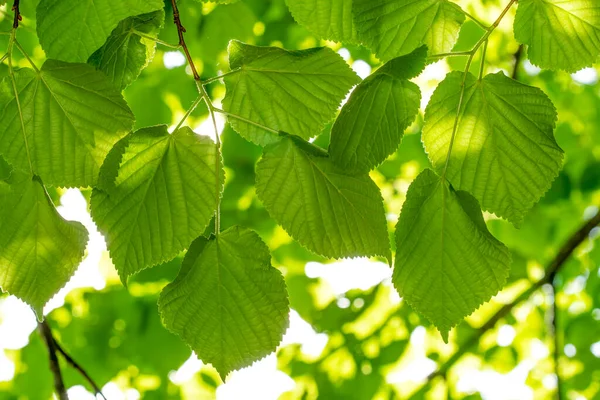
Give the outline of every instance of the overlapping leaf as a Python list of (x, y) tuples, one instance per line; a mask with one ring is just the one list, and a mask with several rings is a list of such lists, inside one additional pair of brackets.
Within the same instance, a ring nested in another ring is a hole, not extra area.
[[(100, 167), (104, 159), (115, 143), (129, 132), (133, 124), (134, 117), (121, 95), (105, 75), (86, 64), (74, 64), (48, 59), (39, 72), (28, 69), (16, 70), (14, 80), (9, 76), (3, 79), (0, 89), (0, 106), (2, 110), (0, 121), (0, 151), (9, 162), (19, 169), (30, 169), (30, 161), (33, 169), (47, 184), (69, 187), (76, 186), (90, 186), (95, 184)], [(18, 99), (14, 91), (15, 86), (18, 93)]]
[(164, 323), (168, 329), (178, 334), (196, 353), (201, 360), (214, 366), (224, 380), (230, 371), (248, 366), (274, 351), (279, 344), (288, 325), (289, 304), (284, 281), (280, 272), (272, 267), (269, 250), (256, 233), (250, 230), (235, 226), (210, 239), (199, 238), (193, 243), (184, 260), (179, 275), (175, 281), (165, 287), (159, 299), (159, 309)]
[[(227, 93), (222, 105), (226, 111), (256, 123), (308, 139), (319, 134), (326, 123), (333, 118), (337, 109), (349, 90), (360, 80), (339, 55), (328, 48), (317, 48), (299, 51), (288, 51), (273, 47), (256, 47), (233, 40), (229, 46), (230, 67), (241, 71), (225, 77)], [(267, 145), (277, 140), (277, 136), (247, 122), (231, 117), (229, 121), (234, 129), (247, 139), (261, 145)]]
[(520, 42), (528, 45), (528, 55), (532, 63), (546, 69), (561, 69), (572, 72), (591, 65), (595, 62), (600, 54), (600, 2), (593, 0), (577, 0), (573, 1), (557, 0), (520, 0), (514, 26), (515, 38)]
[(383, 202), (379, 189), (367, 174), (352, 174), (334, 165), (328, 157), (304, 142), (297, 143), (301, 140), (287, 137), (265, 149), (263, 157), (257, 167), (257, 177), (256, 186), (258, 195), (272, 217), (293, 237), (310, 250), (326, 257), (336, 258), (379, 255), (390, 258), (390, 250)]
[[(490, 211), (518, 225), (529, 210), (549, 188), (561, 168), (563, 153), (554, 138), (553, 131), (557, 116), (555, 108), (549, 98), (539, 89), (522, 84), (505, 76), (502, 72), (486, 76), (481, 82), (469, 73), (466, 80), (463, 106), (459, 114), (459, 123), (446, 175), (455, 188), (468, 191), (481, 203), (483, 209)], [(448, 75), (433, 95), (426, 110), (423, 143), (436, 170), (444, 169), (458, 107), (463, 77), (462, 73), (455, 72)]]
[(356, 42), (356, 31), (353, 20), (352, 9), (353, 0), (332, 0), (328, 1), (312, 0), (285, 0), (294, 18), (298, 23), (303, 25), (313, 33), (321, 38), (341, 42)]
[[(91, 215), (105, 236), (111, 257), (124, 283), (131, 274), (173, 258), (204, 231), (214, 214), (222, 189), (224, 171), (214, 144), (209, 138), (197, 135), (185, 126), (170, 135), (165, 125), (138, 130), (116, 149), (121, 155), (106, 157), (111, 164), (103, 167), (102, 189), (94, 189), (91, 200)], [(111, 174), (115, 180), (113, 185), (109, 184)]]
[(106, 74), (118, 88), (123, 89), (133, 82), (139, 75), (141, 71), (153, 57), (155, 48), (155, 41), (140, 36), (138, 32), (155, 38), (164, 22), (164, 11), (160, 10), (155, 12), (128, 18), (120, 22), (111, 34), (104, 45), (90, 56), (88, 62)]
[(424, 67), (427, 53), (426, 48), (422, 47), (409, 55), (391, 60), (365, 80), (353, 91), (351, 97), (342, 109), (332, 129), (329, 151), (334, 162), (341, 167), (350, 171), (367, 172), (382, 162), (397, 149), (405, 130), (413, 121), (419, 110), (421, 95), (419, 87), (408, 80), (419, 74)]
[(52, 202), (38, 178), (32, 178), (26, 174), (15, 170), (8, 174), (8, 178), (0, 187), (0, 288), (18, 297), (30, 305), (41, 320), (43, 307), (69, 280), (77, 268), (83, 257), (88, 237), (86, 229), (78, 222), (65, 221), (57, 212)]
[(457, 5), (447, 0), (353, 0), (353, 6), (355, 21), (359, 39), (373, 50), (381, 61), (385, 61), (410, 53), (422, 45), (427, 45), (431, 54), (445, 53), (451, 50), (456, 42), (460, 28), (465, 19), (465, 15)]
[(466, 192), (455, 192), (447, 182), (441, 180), (432, 170), (426, 170), (411, 184), (396, 229), (397, 250), (393, 276), (393, 282), (399, 293), (414, 309), (428, 318), (438, 329), (447, 343), (450, 329), (501, 290), (508, 276), (510, 263), (510, 254), (507, 248), (489, 233), (476, 200)]
[(118, 1), (108, 0), (40, 0), (37, 9), (37, 31), (40, 42), (48, 58), (71, 62), (86, 62), (91, 55), (102, 46), (120, 22), (129, 17), (144, 14), (163, 9), (164, 5), (163, 0), (122, 0)]

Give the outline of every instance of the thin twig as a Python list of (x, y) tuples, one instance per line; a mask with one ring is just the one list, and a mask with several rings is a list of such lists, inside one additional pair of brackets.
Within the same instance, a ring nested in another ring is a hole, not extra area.
[(77, 363), (62, 347), (54, 337), (50, 334), (54, 343), (55, 348), (64, 358), (67, 363), (81, 374), (94, 390), (96, 395), (100, 395), (104, 400), (106, 400), (106, 398), (99, 387), (91, 377), (80, 364)]
[(60, 365), (56, 354), (57, 348), (50, 328), (46, 321), (45, 321), (38, 324), (38, 329), (48, 349), (50, 366), (54, 379), (54, 385), (56, 393), (60, 400), (69, 400), (62, 376)]
[(600, 211), (596, 215), (584, 224), (564, 243), (555, 257), (546, 269), (546, 276), (532, 285), (512, 302), (504, 306), (481, 327), (465, 342), (460, 344), (460, 349), (449, 358), (439, 369), (428, 376), (426, 384), (436, 377), (444, 375), (464, 354), (468, 352), (473, 345), (477, 344), (482, 336), (496, 325), (496, 323), (506, 316), (517, 306), (528, 299), (534, 293), (544, 285), (552, 282), (555, 276), (575, 250), (589, 235), (589, 234), (596, 226), (600, 225)]
[(215, 81), (220, 80), (227, 76), (235, 74), (241, 72), (241, 69), (239, 68), (227, 72), (220, 75), (209, 78), (203, 81), (202, 82), (203, 85), (206, 85)]
[(175, 0), (171, 0), (173, 10), (173, 14), (174, 22), (177, 28), (179, 40), (179, 45), (183, 48), (184, 52), (189, 64), (192, 71), (193, 76), (196, 81), (200, 81), (201, 79), (198, 73), (185, 41), (184, 34), (186, 30), (182, 24), (180, 19), (180, 15), (178, 7)]
[(242, 122), (252, 125), (256, 127), (264, 130), (271, 133), (278, 135), (280, 134), (280, 131), (276, 130), (264, 125), (255, 122), (243, 117), (236, 114), (230, 113), (224, 110), (217, 108), (213, 108), (213, 110), (228, 117), (229, 118), (236, 119)]

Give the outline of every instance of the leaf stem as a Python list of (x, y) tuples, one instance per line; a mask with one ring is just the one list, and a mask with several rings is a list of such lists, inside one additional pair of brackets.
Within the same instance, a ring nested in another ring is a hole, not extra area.
[(219, 172), (220, 170), (221, 148), (220, 133), (217, 124), (215, 114), (216, 110), (212, 102), (208, 93), (202, 84), (198, 85), (209, 111), (210, 117), (212, 119), (215, 135), (215, 165), (216, 187), (216, 201), (215, 224), (215, 236), (218, 237), (220, 233), (220, 222), (221, 198), (220, 194), (221, 184), (220, 179), (221, 177)]
[(206, 85), (215, 81), (220, 80), (227, 76), (233, 75), (238, 73), (242, 70), (239, 68), (238, 68), (214, 77), (212, 77), (202, 81), (202, 85)]
[(488, 31), (489, 27), (483, 23), (478, 19), (471, 14), (461, 9), (464, 15), (470, 19), (483, 29)]
[(35, 70), (39, 75), (40, 71), (33, 61), (20, 44), (15, 38), (15, 44), (19, 50), (25, 57), (34, 70)]
[(470, 56), (472, 52), (470, 51), (462, 51), (458, 52), (452, 52), (435, 54), (427, 57), (429, 60), (442, 59), (442, 58), (451, 57), (466, 56)]
[(236, 119), (238, 120), (254, 126), (262, 129), (269, 132), (279, 135), (280, 133), (279, 131), (266, 126), (255, 122), (245, 118), (236, 114), (233, 114), (223, 110), (222, 109), (214, 108), (214, 111), (222, 114), (230, 118)]
[[(9, 42), (7, 53), (8, 64), (9, 74), (11, 81), (15, 97), (15, 100), (19, 114), (21, 126), (26, 152), (31, 174), (34, 175), (34, 171), (31, 159), (31, 155), (28, 143), (28, 140), (24, 122), (23, 112), (21, 106), (18, 89), (16, 83), (15, 74), (12, 62), (12, 55), (16, 41), (16, 28), (13, 28)], [(17, 20), (16, 16), (14, 20)]]
[(172, 44), (146, 34), (135, 29), (131, 29), (132, 33), (146, 39), (153, 41), (166, 47), (172, 48), (175, 49), (180, 49), (182, 46), (178, 44)]
[(183, 124), (195, 109), (203, 100), (203, 96), (199, 96), (192, 104), (190, 108), (187, 110), (185, 114), (179, 122), (174, 130), (175, 131), (179, 130)]
[(485, 68), (485, 62), (487, 49), (489, 41), (487, 39), (484, 44), (482, 53), (481, 60), (479, 75), (478, 79), (479, 79), (480, 82), (482, 80)]

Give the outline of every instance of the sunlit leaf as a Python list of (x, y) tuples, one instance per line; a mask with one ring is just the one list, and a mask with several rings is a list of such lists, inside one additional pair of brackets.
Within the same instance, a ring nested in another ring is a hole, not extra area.
[(520, 0), (514, 27), (515, 38), (520, 42), (528, 45), (528, 55), (532, 63), (546, 69), (559, 69), (574, 72), (584, 67), (591, 66), (597, 59), (600, 54), (600, 3), (595, 0), (577, 0), (573, 1), (557, 0)]
[(156, 37), (164, 21), (164, 11), (160, 10), (155, 12), (125, 19), (114, 29), (104, 45), (90, 56), (88, 62), (106, 74), (115, 84), (118, 88), (123, 89), (133, 82), (154, 55), (155, 42), (149, 39), (141, 37), (137, 32), (153, 37)]
[[(122, 97), (105, 75), (86, 64), (75, 64), (52, 60), (47, 60), (39, 72), (26, 68), (15, 71), (14, 84), (11, 77), (3, 78), (0, 89), (0, 105), (2, 112), (0, 123), (0, 151), (13, 166), (28, 171), (31, 163), (34, 173), (38, 174), (46, 184), (68, 187), (94, 185), (101, 165), (114, 144), (130, 131), (134, 117)], [(15, 97), (14, 86), (18, 92), (18, 101)]]
[(73, 62), (86, 62), (91, 54), (104, 44), (106, 40), (121, 21), (129, 17), (161, 10), (164, 6), (163, 0), (122, 0), (118, 1), (104, 0), (40, 0), (37, 9), (37, 31), (40, 42), (48, 57), (59, 60)]
[(428, 318), (438, 329), (447, 343), (450, 329), (488, 300), (502, 288), (509, 274), (510, 254), (507, 248), (489, 233), (476, 200), (466, 192), (457, 192), (431, 170), (426, 170), (418, 176), (409, 189), (396, 230), (397, 253), (395, 259), (393, 282), (400, 294), (414, 309)]
[(353, 0), (332, 0), (328, 1), (312, 0), (285, 0), (293, 16), (298, 23), (304, 25), (313, 33), (321, 38), (341, 42), (356, 42), (356, 31), (353, 20), (352, 10)]
[(192, 245), (185, 258), (179, 275), (174, 282), (165, 287), (159, 299), (159, 308), (163, 321), (167, 328), (176, 333), (193, 349), (201, 360), (214, 366), (224, 380), (229, 372), (245, 367), (273, 352), (279, 344), (288, 325), (289, 305), (284, 281), (280, 272), (271, 266), (271, 258), (269, 250), (256, 233), (247, 229), (235, 226), (210, 239), (199, 238)]
[[(123, 282), (131, 275), (143, 269), (172, 259), (204, 231), (214, 214), (222, 189), (224, 172), (221, 161), (214, 144), (209, 138), (197, 135), (186, 126), (172, 134), (168, 133), (166, 125), (141, 129), (129, 137), (119, 164), (106, 167), (105, 184), (104, 189), (94, 189), (91, 200), (92, 215), (100, 230), (105, 236), (111, 257)], [(110, 171), (116, 172), (113, 188), (107, 184)], [(118, 162), (120, 157), (109, 157), (109, 162)], [(219, 181), (215, 171), (218, 166)]]
[(421, 96), (419, 87), (408, 80), (419, 74), (424, 67), (427, 53), (424, 46), (410, 55), (394, 59), (383, 66), (360, 84), (352, 93), (350, 98), (343, 108), (332, 129), (329, 151), (333, 161), (341, 167), (352, 171), (367, 172), (384, 161), (386, 157), (395, 152), (407, 127), (412, 123), (419, 109)]
[[(555, 141), (553, 132), (557, 116), (555, 108), (547, 96), (539, 89), (522, 84), (505, 76), (502, 72), (486, 76), (482, 81), (471, 75), (467, 75), (463, 104), (459, 116), (459, 122), (448, 166), (447, 177), (455, 188), (468, 191), (481, 203), (482, 208), (507, 219), (517, 225), (521, 223), (525, 215), (550, 187), (562, 165), (563, 152)], [(437, 88), (426, 109), (423, 142), (433, 164), (438, 171), (443, 170), (450, 145), (460, 97), (463, 73), (452, 72)]]
[(39, 319), (43, 317), (43, 307), (69, 280), (82, 260), (88, 238), (87, 230), (78, 222), (66, 221), (59, 215), (39, 179), (30, 177), (26, 174), (14, 171), (9, 178), (10, 192), (0, 192), (0, 288), (22, 299), (34, 309)]
[(369, 256), (377, 255), (390, 258), (390, 250), (384, 209), (380, 191), (367, 174), (354, 175), (334, 165), (326, 155), (311, 149), (307, 143), (300, 147), (295, 143), (301, 139), (284, 138), (278, 143), (266, 148), (262, 159), (257, 166), (257, 177), (256, 186), (258, 195), (271, 215), (293, 237), (310, 250), (322, 256), (334, 258)]
[(423, 44), (427, 45), (431, 54), (445, 53), (450, 51), (456, 42), (460, 28), (465, 19), (464, 13), (455, 3), (447, 0), (353, 0), (353, 9), (359, 38), (374, 51), (380, 60), (387, 61), (393, 58), (411, 53)]
[[(229, 46), (230, 68), (241, 70), (225, 78), (227, 93), (222, 105), (226, 111), (275, 130), (284, 131), (307, 139), (319, 134), (326, 123), (332, 119), (341, 102), (349, 89), (360, 80), (339, 55), (327, 47), (298, 51), (288, 51), (273, 47), (256, 47), (233, 40)], [(245, 138), (261, 145), (266, 145), (277, 140), (277, 136), (251, 124), (235, 118), (229, 118), (232, 127)]]

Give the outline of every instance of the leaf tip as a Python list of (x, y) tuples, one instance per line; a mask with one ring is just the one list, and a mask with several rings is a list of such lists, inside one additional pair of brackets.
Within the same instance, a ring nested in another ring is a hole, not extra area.
[(439, 331), (445, 344), (448, 344), (449, 342), (449, 335), (450, 329), (443, 329), (438, 327), (438, 331)]

